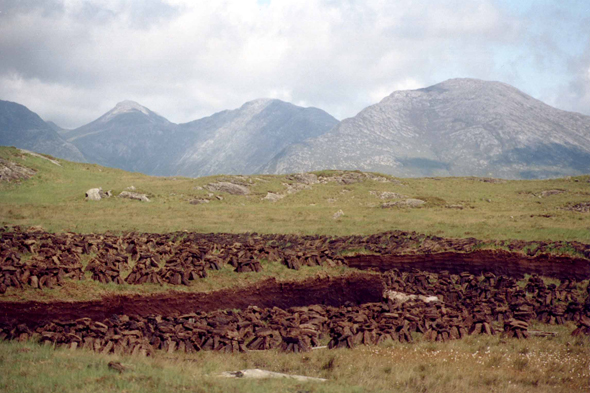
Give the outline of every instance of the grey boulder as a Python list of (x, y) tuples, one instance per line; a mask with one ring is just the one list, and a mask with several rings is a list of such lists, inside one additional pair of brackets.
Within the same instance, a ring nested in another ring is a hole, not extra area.
[(147, 195), (134, 192), (127, 191), (123, 191), (119, 194), (118, 198), (124, 198), (146, 202), (150, 202), (149, 197), (148, 199)]

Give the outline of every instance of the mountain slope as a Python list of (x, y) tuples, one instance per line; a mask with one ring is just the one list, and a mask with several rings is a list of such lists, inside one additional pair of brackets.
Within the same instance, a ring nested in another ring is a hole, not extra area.
[(250, 174), (259, 172), (261, 167), (267, 165), (269, 160), (288, 146), (322, 135), (339, 122), (321, 109), (300, 107), (275, 99), (259, 99), (246, 103), (238, 109), (220, 112), (209, 117), (181, 125), (182, 129), (196, 136), (191, 145), (175, 164), (175, 173), (190, 176), (203, 176), (215, 174)]
[(36, 114), (24, 106), (13, 102), (5, 101), (0, 101), (0, 145), (9, 146), (13, 146), (51, 155), (57, 157), (73, 161), (85, 162), (85, 159), (82, 153), (73, 145), (62, 138), (50, 125), (45, 122)]
[(142, 173), (163, 175), (167, 174), (167, 165), (170, 157), (180, 154), (181, 142), (176, 134), (177, 125), (135, 102), (131, 101), (124, 101), (119, 103), (111, 110), (92, 122), (76, 129), (63, 132), (62, 135), (79, 148), (90, 162)]
[(553, 108), (506, 84), (472, 79), (454, 79), (423, 89), (394, 92), (379, 103), (367, 108), (354, 117), (343, 121), (328, 133), (300, 144), (291, 146), (277, 156), (263, 169), (263, 173), (283, 173), (327, 169), (355, 169), (377, 171), (402, 176), (491, 176), (509, 178), (539, 178), (590, 172), (590, 117)]
[(52, 121), (46, 121), (46, 124), (50, 126), (50, 128), (57, 132), (59, 134), (66, 133), (64, 132), (70, 131), (66, 129), (61, 127)]
[(313, 108), (303, 108), (277, 100), (261, 99), (246, 103), (240, 109), (223, 111), (202, 119), (180, 125), (172, 123), (148, 109), (132, 101), (125, 101), (118, 104), (110, 111), (91, 123), (77, 129), (63, 132), (64, 137), (77, 146), (91, 162), (152, 175), (170, 175), (201, 176), (216, 174), (247, 174), (254, 173), (288, 145), (321, 135), (331, 129), (338, 121), (323, 111)]

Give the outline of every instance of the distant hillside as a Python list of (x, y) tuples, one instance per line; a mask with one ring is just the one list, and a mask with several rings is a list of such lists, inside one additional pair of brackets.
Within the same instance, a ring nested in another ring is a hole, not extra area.
[(214, 174), (248, 174), (257, 173), (276, 155), (289, 146), (324, 134), (339, 122), (327, 113), (317, 108), (303, 108), (275, 99), (260, 99), (247, 103), (235, 110), (221, 112), (209, 117), (181, 125), (182, 129), (191, 133), (195, 138), (182, 156), (175, 163), (174, 173), (189, 176), (204, 176)]
[(367, 108), (354, 117), (343, 121), (326, 134), (289, 147), (264, 168), (263, 173), (286, 173), (325, 169), (356, 169), (382, 172), (399, 176), (490, 176), (506, 178), (541, 178), (590, 173), (590, 117), (553, 108), (506, 84), (470, 79), (454, 79), (423, 89), (394, 92), (379, 103)]
[(248, 174), (256, 172), (278, 153), (291, 144), (321, 135), (339, 122), (328, 114), (316, 108), (302, 108), (279, 100), (261, 99), (244, 104), (240, 109), (224, 111), (202, 119), (179, 125), (170, 122), (149, 109), (131, 101), (124, 101), (96, 120), (84, 126), (62, 134), (82, 151), (89, 161), (103, 165), (154, 175), (171, 175), (204, 176), (214, 174)]
[(179, 137), (178, 126), (148, 109), (132, 101), (124, 101), (119, 103), (111, 110), (92, 122), (76, 129), (66, 131), (62, 135), (81, 150), (90, 162), (112, 167), (149, 174), (163, 175), (168, 174), (168, 163), (176, 156), (182, 153), (182, 145), (187, 142)]
[(48, 125), (55, 131), (59, 134), (62, 134), (70, 130), (68, 130), (61, 127), (52, 121), (46, 121), (47, 126)]
[(368, 107), (355, 116), (341, 122), (318, 108), (305, 108), (275, 99), (259, 99), (245, 103), (238, 109), (226, 110), (192, 122), (177, 125), (134, 101), (123, 101), (93, 122), (73, 130), (66, 130), (41, 118), (21, 105), (0, 101), (0, 144), (13, 145), (78, 161), (86, 159), (90, 162), (151, 175), (196, 177), (220, 174), (279, 174), (314, 171), (328, 169), (373, 171), (403, 177), (446, 176), (482, 176), (512, 179), (546, 178), (590, 173), (590, 117), (553, 108), (504, 83), (469, 79), (452, 79), (427, 88), (394, 92), (379, 103)]
[(58, 134), (52, 126), (45, 122), (36, 114), (24, 106), (13, 102), (5, 101), (0, 101), (0, 145), (9, 146), (13, 146), (51, 155), (57, 157), (73, 161), (85, 162), (84, 156), (75, 146), (68, 142)]

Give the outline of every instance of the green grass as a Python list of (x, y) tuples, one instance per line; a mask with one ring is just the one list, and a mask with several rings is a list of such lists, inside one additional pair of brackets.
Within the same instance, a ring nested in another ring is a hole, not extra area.
[[(324, 277), (328, 275), (343, 275), (357, 270), (344, 266), (331, 268), (323, 266), (302, 266), (297, 272), (277, 262), (261, 261), (263, 270), (259, 272), (236, 273), (231, 265), (223, 265), (219, 271), (207, 270), (208, 276), (190, 282), (189, 286), (166, 284), (161, 285), (149, 283), (138, 285), (109, 283), (105, 284), (92, 280), (90, 271), (85, 273), (85, 281), (66, 279), (62, 286), (57, 286), (51, 289), (47, 288), (40, 290), (27, 286), (22, 289), (9, 287), (5, 294), (0, 296), (0, 303), (6, 301), (41, 301), (45, 302), (54, 301), (66, 301), (70, 300), (83, 301), (100, 299), (104, 296), (140, 294), (144, 295), (174, 292), (209, 292), (229, 288), (236, 289), (252, 285), (263, 280), (273, 278), (279, 281), (294, 281), (317, 277)], [(362, 272), (366, 274), (372, 273)]]
[[(16, 149), (2, 147), (0, 156), (38, 170), (38, 174), (25, 182), (0, 184), (0, 225), (40, 226), (51, 232), (70, 231), (84, 233), (137, 231), (150, 232), (194, 231), (199, 232), (247, 232), (349, 235), (354, 234), (368, 234), (391, 230), (404, 230), (449, 237), (476, 237), (482, 239), (566, 240), (589, 241), (590, 215), (558, 209), (568, 204), (590, 200), (590, 185), (588, 176), (538, 181), (510, 181), (500, 184), (483, 183), (471, 178), (401, 179), (403, 184), (368, 181), (347, 185), (332, 183), (314, 185), (312, 189), (290, 195), (275, 203), (261, 200), (268, 191), (277, 192), (284, 191), (285, 176), (250, 175), (252, 194), (247, 196), (220, 195), (224, 198), (221, 202), (214, 198), (209, 204), (189, 205), (190, 199), (207, 197), (208, 191), (197, 188), (224, 177), (220, 176), (193, 179), (180, 177), (153, 177), (95, 165), (73, 163), (61, 160), (61, 168), (45, 160), (21, 154)], [(115, 195), (131, 185), (151, 196), (152, 202), (146, 203), (115, 198), (94, 202), (84, 201), (84, 192), (90, 188), (101, 187), (105, 190), (112, 189)], [(424, 207), (381, 209), (382, 201), (368, 191), (391, 191), (428, 201)], [(542, 191), (555, 188), (564, 189), (565, 193), (542, 198), (534, 196)], [(465, 206), (463, 210), (451, 209), (445, 206), (458, 204)], [(331, 217), (340, 209), (345, 215), (336, 220)], [(324, 176), (334, 171), (323, 171)]]
[[(562, 392), (587, 391), (590, 386), (590, 359), (587, 355), (589, 344), (588, 338), (573, 338), (569, 336), (572, 326), (558, 326), (540, 325), (535, 328), (557, 332), (555, 338), (533, 338), (526, 340), (506, 340), (498, 336), (471, 336), (463, 340), (442, 343), (422, 342), (419, 334), (414, 345), (387, 342), (380, 346), (362, 346), (351, 349), (332, 350), (322, 349), (302, 354), (288, 354), (275, 351), (259, 351), (230, 355), (211, 352), (200, 352), (196, 354), (167, 354), (159, 352), (152, 358), (97, 354), (83, 350), (54, 349), (31, 342), (0, 342), (0, 391), (9, 392), (169, 392), (358, 392)], [(304, 383), (288, 380), (231, 380), (218, 377), (221, 372), (238, 370), (247, 368), (258, 368), (280, 372), (326, 378), (326, 383), (310, 382)], [(128, 371), (120, 374), (107, 368), (108, 361), (118, 361), (128, 367)]]
[[(174, 231), (287, 233), (340, 235), (367, 234), (391, 230), (404, 230), (449, 237), (475, 237), (479, 239), (553, 241), (563, 240), (589, 242), (590, 215), (559, 209), (564, 206), (590, 200), (589, 176), (539, 181), (510, 181), (499, 184), (484, 183), (472, 178), (407, 179), (386, 183), (370, 181), (347, 185), (333, 183), (319, 184), (274, 203), (261, 200), (268, 192), (284, 192), (286, 176), (250, 176), (252, 194), (248, 196), (223, 195), (223, 201), (212, 198), (209, 204), (189, 205), (189, 199), (208, 197), (208, 191), (199, 188), (224, 176), (193, 179), (178, 177), (151, 177), (96, 165), (71, 163), (60, 159), (61, 167), (2, 146), (0, 156), (38, 170), (33, 178), (21, 182), (0, 184), (0, 225), (41, 226), (51, 232), (69, 231), (87, 233), (136, 231), (161, 233)], [(0, 392), (15, 392), (256, 392), (566, 392), (590, 390), (590, 339), (570, 337), (573, 326), (549, 326), (537, 324), (532, 328), (557, 332), (557, 337), (505, 340), (500, 337), (469, 337), (463, 340), (445, 343), (422, 342), (418, 333), (414, 344), (385, 343), (380, 346), (364, 346), (349, 350), (317, 350), (304, 354), (286, 354), (275, 351), (256, 351), (234, 355), (206, 352), (191, 355), (158, 353), (152, 358), (106, 355), (41, 346), (32, 342), (0, 342)], [(231, 286), (244, 286), (269, 277), (290, 280), (328, 274), (343, 274), (352, 270), (345, 267), (332, 269), (303, 267), (300, 271), (293, 271), (277, 263), (263, 262), (263, 273), (234, 273), (228, 266), (187, 287), (166, 285), (104, 285), (88, 279), (83, 282), (69, 281), (61, 287), (44, 291), (8, 289), (2, 300), (94, 299), (106, 294), (121, 293), (152, 293), (170, 291), (209, 291)], [(327, 378), (327, 383), (303, 383), (287, 380), (261, 381), (228, 380), (216, 377), (221, 371), (255, 368)], [(148, 203), (112, 198), (98, 202), (85, 202), (83, 193), (90, 188), (101, 187), (117, 194), (131, 185), (150, 196), (152, 202)], [(427, 201), (424, 207), (381, 209), (382, 201), (368, 191), (390, 191)], [(108, 361), (120, 361), (129, 367), (127, 372), (119, 374), (107, 368)], [(565, 189), (565, 193), (542, 198), (535, 196), (548, 189)], [(344, 216), (336, 220), (331, 217), (338, 210), (344, 210)], [(332, 176), (336, 171), (320, 171), (317, 175)], [(448, 205), (463, 205), (463, 210), (449, 209)], [(346, 253), (367, 253), (363, 248)], [(571, 248), (553, 251), (571, 253)]]

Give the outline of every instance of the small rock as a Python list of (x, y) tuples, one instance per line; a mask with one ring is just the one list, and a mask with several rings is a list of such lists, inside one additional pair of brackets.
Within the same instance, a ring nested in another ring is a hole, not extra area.
[(287, 176), (287, 179), (290, 180), (300, 183), (306, 184), (309, 185), (317, 184), (319, 182), (318, 179), (317, 175), (310, 173), (296, 173), (298, 174), (294, 174)]
[(454, 204), (450, 205), (446, 205), (445, 207), (451, 209), (463, 210), (464, 208), (464, 206), (459, 204)]
[(128, 187), (127, 186), (126, 190), (134, 191), (137, 189), (132, 185)]
[(195, 190), (203, 190), (203, 187), (199, 186), (196, 186), (192, 188)]
[(86, 199), (89, 200), (93, 200), (97, 201), (106, 198), (113, 196), (112, 195), (111, 189), (106, 192), (105, 192), (99, 187), (100, 188), (95, 188), (91, 189), (86, 192)]
[(574, 211), (582, 213), (586, 213), (590, 212), (590, 202), (583, 202), (573, 205), (568, 205), (560, 209), (564, 210), (567, 210)]
[(338, 211), (333, 215), (333, 219), (337, 219), (344, 215), (344, 212), (341, 210)]
[(352, 184), (362, 182), (366, 178), (364, 174), (363, 173), (351, 172), (345, 172), (338, 180), (338, 182), (342, 184)]
[(220, 201), (222, 201), (224, 198), (222, 196), (218, 195), (214, 196)]
[(98, 201), (102, 199), (101, 192), (102, 194), (102, 188), (94, 188), (87, 190), (85, 194), (86, 200), (89, 200)]
[(210, 201), (207, 199), (194, 199), (188, 202), (192, 205), (196, 205), (205, 203), (209, 203)]
[(387, 202), (382, 204), (381, 206), (382, 208), (401, 207), (407, 207), (414, 208), (419, 207), (425, 204), (426, 202), (422, 200), (418, 199), (411, 198), (403, 201), (393, 202)]
[(394, 192), (385, 191), (381, 192), (377, 191), (368, 191), (371, 195), (379, 197), (381, 199), (399, 199), (406, 198), (408, 197)]
[(547, 197), (549, 196), (561, 194), (566, 192), (565, 190), (553, 189), (551, 190), (547, 190), (543, 191), (540, 193), (540, 197)]
[(494, 178), (484, 177), (482, 178), (477, 178), (477, 180), (482, 182), (494, 184), (502, 184), (506, 183), (506, 180)]
[(418, 207), (424, 205), (426, 202), (423, 200), (410, 198), (405, 200), (405, 204), (410, 207)]
[(232, 195), (247, 195), (251, 193), (248, 187), (243, 185), (240, 185), (228, 182), (217, 182), (208, 184), (207, 189), (213, 192), (224, 192), (228, 193)]
[(118, 198), (124, 198), (142, 201), (145, 202), (150, 202), (149, 198), (144, 194), (137, 193), (128, 191), (123, 191), (119, 194)]
[(303, 190), (310, 189), (311, 189), (311, 186), (303, 183), (296, 183), (292, 184), (286, 183), (282, 183), (287, 189), (286, 193), (290, 195), (293, 194), (297, 193)]
[[(381, 182), (383, 183), (390, 182), (390, 180), (386, 178), (386, 177), (369, 174), (366, 174), (369, 179), (377, 182)], [(394, 179), (395, 180), (391, 180), (391, 182), (400, 182), (398, 181)]]
[(337, 202), (337, 199), (335, 198), (329, 198), (328, 197), (327, 202), (332, 204), (333, 203)]
[(267, 192), (267, 195), (261, 200), (267, 200), (272, 202), (276, 202), (281, 199), (284, 198), (285, 195), (277, 194), (278, 193)]

